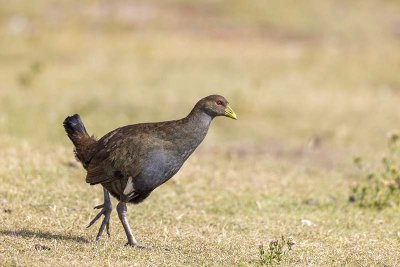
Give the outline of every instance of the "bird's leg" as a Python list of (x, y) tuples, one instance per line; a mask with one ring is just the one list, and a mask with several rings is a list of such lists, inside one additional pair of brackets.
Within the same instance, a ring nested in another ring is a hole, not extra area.
[(87, 227), (88, 228), (94, 224), (103, 214), (104, 218), (100, 226), (98, 233), (96, 237), (96, 241), (100, 240), (100, 238), (104, 230), (105, 227), (108, 235), (109, 237), (110, 235), (110, 230), (109, 223), (110, 217), (112, 210), (112, 204), (110, 198), (109, 192), (104, 188), (103, 187), (104, 199), (104, 203), (100, 205), (93, 207), (96, 209), (100, 209), (101, 207), (101, 210), (89, 224)]
[(118, 216), (124, 228), (128, 241), (126, 245), (133, 246), (139, 248), (151, 248), (138, 243), (137, 241), (133, 235), (127, 219), (126, 213), (127, 211), (127, 207), (125, 202), (120, 201), (117, 205), (117, 210)]

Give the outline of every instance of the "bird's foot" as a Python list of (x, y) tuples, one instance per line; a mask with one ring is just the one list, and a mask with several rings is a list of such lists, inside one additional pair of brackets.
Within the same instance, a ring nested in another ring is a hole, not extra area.
[(149, 245), (142, 244), (137, 242), (128, 242), (124, 245), (127, 246), (128, 246), (140, 249), (144, 249), (149, 250), (153, 249), (153, 246)]
[(109, 223), (110, 217), (112, 210), (112, 205), (110, 201), (104, 200), (106, 201), (102, 204), (94, 207), (94, 209), (101, 209), (99, 213), (92, 220), (87, 227), (88, 228), (92, 226), (103, 214), (104, 218), (100, 226), (98, 233), (96, 237), (96, 241), (100, 240), (101, 237), (105, 227), (106, 229), (107, 235), (110, 236), (110, 228)]

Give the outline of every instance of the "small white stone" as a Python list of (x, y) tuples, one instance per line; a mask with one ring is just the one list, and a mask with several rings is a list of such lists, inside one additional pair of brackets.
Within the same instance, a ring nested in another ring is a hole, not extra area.
[(301, 222), (302, 226), (312, 226), (313, 224), (310, 220), (304, 219), (302, 219)]

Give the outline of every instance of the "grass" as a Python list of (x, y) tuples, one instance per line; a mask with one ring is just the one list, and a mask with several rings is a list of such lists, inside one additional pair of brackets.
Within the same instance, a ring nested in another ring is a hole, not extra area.
[(400, 195), (400, 180), (398, 168), (399, 164), (399, 136), (395, 133), (391, 133), (388, 138), (388, 153), (381, 160), (381, 164), (380, 168), (376, 168), (371, 170), (370, 166), (366, 165), (361, 157), (356, 157), (354, 160), (355, 165), (359, 168), (361, 175), (361, 179), (355, 183), (352, 189), (352, 194), (349, 198), (349, 201), (357, 203), (360, 207), (365, 207), (381, 209), (392, 206), (399, 205), (400, 201), (399, 197)]
[(280, 265), (287, 254), (291, 251), (294, 244), (294, 243), (290, 238), (286, 238), (286, 237), (282, 235), (280, 239), (278, 239), (270, 241), (268, 247), (264, 247), (263, 243), (259, 246), (259, 250), (260, 258), (258, 262), (259, 265), (271, 266), (272, 265)]
[[(358, 172), (351, 161), (356, 154), (377, 162), (386, 150), (386, 132), (398, 129), (400, 90), (399, 4), (395, 1), (282, 1), (266, 4), (262, 1), (206, 1), (189, 3), (177, 0), (100, 3), (89, 1), (11, 1), (2, 4), (0, 12), (0, 122), (0, 266), (99, 265), (138, 266), (253, 266), (260, 263), (259, 245), (290, 236), (295, 244), (279, 263), (289, 266), (400, 266), (400, 219), (398, 206), (381, 209), (362, 208), (347, 201)], [(73, 159), (72, 146), (64, 134), (61, 123), (68, 114), (79, 113), (91, 133), (100, 136), (119, 126), (136, 122), (175, 119), (187, 114), (196, 100), (211, 93), (218, 93), (226, 96), (239, 117), (238, 121), (215, 119), (204, 143), (172, 180), (158, 189), (141, 205), (128, 207), (129, 220), (138, 241), (154, 244), (155, 250), (144, 251), (124, 247), (125, 235), (114, 211), (111, 218), (111, 237), (94, 243), (96, 229), (84, 229), (95, 213), (93, 207), (101, 202), (101, 187), (89, 187), (84, 181), (85, 172)], [(311, 226), (303, 225), (301, 220), (310, 220)]]

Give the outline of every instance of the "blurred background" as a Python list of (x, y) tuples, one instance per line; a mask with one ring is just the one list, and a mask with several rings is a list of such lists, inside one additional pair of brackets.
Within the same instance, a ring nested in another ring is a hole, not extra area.
[[(400, 129), (400, 0), (287, 0), (273, 1), (209, 0), (195, 1), (173, 0), (98, 1), (42, 0), (0, 0), (0, 234), (4, 239), (0, 245), (4, 258), (0, 265), (59, 266), (62, 261), (71, 265), (85, 263), (92, 266), (111, 265), (132, 266), (132, 258), (141, 266), (151, 265), (234, 266), (260, 258), (258, 245), (283, 236), (292, 236), (296, 244), (288, 260), (288, 266), (400, 266), (399, 211), (361, 208), (348, 202), (354, 179), (359, 178), (352, 161), (354, 156), (361, 155), (375, 164), (386, 150), (386, 133)], [(79, 113), (89, 132), (99, 137), (120, 126), (134, 123), (177, 119), (186, 116), (199, 99), (210, 94), (220, 94), (226, 97), (239, 117), (237, 121), (219, 118), (213, 122), (207, 138), (174, 179), (158, 189), (142, 205), (129, 208), (129, 219), (139, 240), (159, 246), (171, 246), (170, 252), (155, 253), (123, 249), (125, 237), (116, 215), (112, 215), (112, 237), (100, 243), (92, 243), (98, 226), (87, 231), (84, 226), (94, 215), (93, 206), (102, 203), (101, 186), (90, 187), (84, 183), (85, 172), (73, 158), (72, 145), (64, 133), (62, 122), (66, 116)]]
[(0, 68), (0, 133), (3, 140), (25, 140), (42, 145), (58, 143), (67, 144), (61, 124), (66, 115), (80, 113), (90, 132), (99, 136), (116, 127), (137, 122), (167, 120), (185, 116), (198, 99), (212, 93), (222, 94), (228, 99), (240, 118), (237, 123), (223, 120), (215, 124), (210, 134), (217, 142), (236, 144), (278, 144), (290, 146), (315, 140), (319, 144), (349, 147), (363, 147), (378, 144), (387, 131), (396, 126), (399, 120), (400, 80), (400, 4), (396, 1), (268, 1), (182, 1), (178, 0), (158, 1), (2, 1), (0, 11)]

